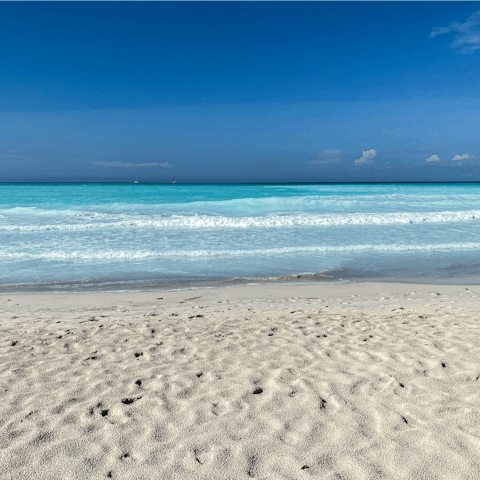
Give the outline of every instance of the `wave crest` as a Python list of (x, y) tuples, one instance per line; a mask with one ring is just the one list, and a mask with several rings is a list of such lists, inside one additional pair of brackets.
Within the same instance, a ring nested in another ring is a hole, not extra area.
[(46, 253), (33, 254), (0, 252), (0, 258), (12, 260), (19, 259), (79, 260), (138, 260), (150, 258), (221, 257), (258, 256), (301, 254), (344, 253), (369, 251), (383, 253), (423, 252), (438, 251), (455, 251), (476, 250), (480, 249), (480, 243), (451, 243), (447, 244), (401, 245), (391, 245), (383, 244), (375, 245), (371, 244), (361, 245), (331, 246), (319, 246), (287, 247), (267, 249), (235, 250), (175, 250), (162, 252), (140, 251), (133, 252), (115, 251), (96, 253), (54, 251)]
[[(299, 214), (235, 217), (202, 215), (176, 216), (151, 216), (147, 219), (127, 218), (122, 219), (109, 222), (102, 221), (96, 222), (41, 225), (0, 225), (0, 231), (12, 231), (35, 232), (54, 230), (76, 230), (118, 228), (190, 229), (221, 229), (244, 228), (276, 228), (314, 226), (381, 225), (397, 225), (417, 223), (447, 223), (471, 221), (480, 219), (480, 210), (468, 210), (464, 211), (379, 213), (337, 214)], [(91, 216), (84, 214), (81, 218), (90, 218)]]

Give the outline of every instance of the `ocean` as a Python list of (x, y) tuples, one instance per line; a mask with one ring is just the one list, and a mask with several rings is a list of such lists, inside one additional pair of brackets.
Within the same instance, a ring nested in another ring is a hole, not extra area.
[(216, 282), (294, 281), (303, 282), (392, 281), (429, 283), (480, 283), (480, 184), (139, 184), (36, 184), (0, 184), (0, 292), (63, 292), (185, 287)]

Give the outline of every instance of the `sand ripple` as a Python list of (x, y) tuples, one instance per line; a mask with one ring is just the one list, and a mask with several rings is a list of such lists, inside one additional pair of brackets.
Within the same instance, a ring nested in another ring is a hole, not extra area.
[(111, 309), (70, 328), (37, 328), (23, 331), (19, 325), (3, 331), (0, 352), (0, 478), (5, 479), (288, 479), (480, 479), (480, 314), (464, 311), (428, 312), (397, 310), (294, 309), (232, 313), (195, 310), (195, 314), (122, 317)]

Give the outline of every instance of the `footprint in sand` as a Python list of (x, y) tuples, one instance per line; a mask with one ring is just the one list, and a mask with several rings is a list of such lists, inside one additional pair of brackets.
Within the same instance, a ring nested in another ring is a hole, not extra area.
[(206, 464), (212, 461), (214, 457), (215, 453), (215, 449), (214, 447), (206, 446), (208, 447), (194, 449), (194, 457), (196, 462), (202, 465)]

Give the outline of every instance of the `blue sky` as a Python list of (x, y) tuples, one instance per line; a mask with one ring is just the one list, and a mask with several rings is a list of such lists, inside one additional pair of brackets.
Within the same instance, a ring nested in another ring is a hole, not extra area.
[(132, 181), (136, 174), (144, 182), (182, 181), (186, 182), (337, 181), (421, 181), (480, 180), (480, 2), (139, 2), (20, 2), (0, 3), (0, 181)]

